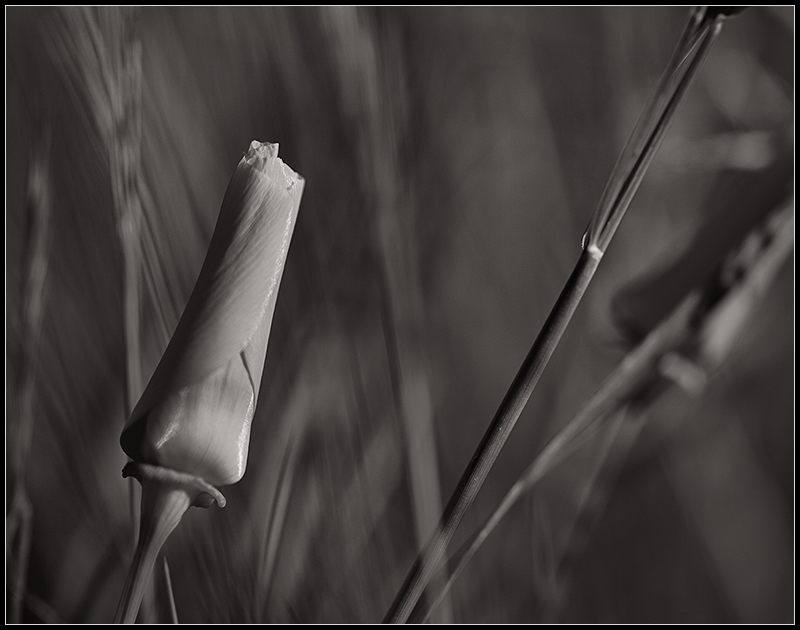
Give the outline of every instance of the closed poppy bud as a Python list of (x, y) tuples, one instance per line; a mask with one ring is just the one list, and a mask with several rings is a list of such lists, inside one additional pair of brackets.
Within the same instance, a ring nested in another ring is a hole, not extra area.
[(142, 483), (142, 507), (139, 539), (115, 617), (116, 622), (133, 623), (160, 548), (191, 505), (206, 507), (215, 502), (224, 507), (225, 498), (215, 486), (239, 482), (245, 471), (251, 429), (278, 290), (305, 182), (277, 157), (278, 145), (254, 142), (237, 167), (227, 189), (203, 267), (182, 316), (162, 358), (120, 436), (122, 448), (133, 460), (123, 470), (123, 476), (134, 476)]
[(226, 191), (207, 255), (195, 286), (170, 343), (126, 425), (121, 438), (122, 449), (134, 460), (196, 475), (216, 486), (239, 482), (245, 471), (251, 424), (255, 409), (278, 290), (305, 182), (277, 157), (278, 145), (253, 141), (247, 154), (240, 161)]

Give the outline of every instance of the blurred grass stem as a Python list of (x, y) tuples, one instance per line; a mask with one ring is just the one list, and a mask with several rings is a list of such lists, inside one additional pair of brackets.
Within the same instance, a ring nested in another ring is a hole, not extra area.
[[(409, 98), (402, 36), (399, 31), (384, 25), (379, 32), (363, 11), (355, 8), (336, 7), (323, 10), (323, 14), (341, 83), (340, 102), (357, 130), (356, 145), (362, 191), (374, 210), (374, 226), (381, 277), (380, 297), (395, 409), (405, 435), (413, 521), (417, 546), (421, 547), (436, 529), (442, 509), (437, 450), (426, 355), (422, 338), (424, 315), (418, 252), (415, 245), (414, 207), (416, 203), (412, 178), (403, 156), (403, 139), (409, 135)], [(450, 602), (445, 602), (434, 622), (451, 623), (453, 617)]]
[(170, 622), (177, 625), (179, 622), (174, 596), (171, 577), (168, 562), (166, 557), (162, 557), (164, 588), (164, 593), (169, 609), (169, 614)]
[[(668, 128), (719, 33), (726, 16), (703, 9), (692, 9), (688, 25), (684, 30), (653, 97), (646, 107), (612, 174), (601, 202), (594, 214), (582, 241), (584, 249), (573, 272), (510, 387), (476, 451), (463, 474), (443, 513), (440, 527), (419, 554), (383, 621), (402, 624), (407, 621), (441, 560), (467, 509), (471, 505), (523, 410), (593, 276), (605, 251), (631, 202)], [(682, 76), (678, 77), (682, 62), (699, 38), (700, 44)], [(645, 137), (641, 150), (635, 150), (641, 137)]]
[(23, 603), (27, 586), (28, 560), (30, 554), (33, 507), (27, 491), (27, 472), (32, 440), (35, 414), (36, 377), (39, 370), (40, 353), (49, 263), (50, 230), (53, 196), (50, 172), (50, 154), (51, 130), (46, 127), (38, 145), (33, 152), (28, 171), (28, 187), (26, 205), (28, 228), (26, 239), (26, 276), (22, 301), (23, 355), (20, 386), (21, 400), (19, 415), (9, 454), (9, 471), (13, 484), (10, 495), (6, 520), (8, 582), (11, 593), (9, 605), (9, 622), (21, 624)]

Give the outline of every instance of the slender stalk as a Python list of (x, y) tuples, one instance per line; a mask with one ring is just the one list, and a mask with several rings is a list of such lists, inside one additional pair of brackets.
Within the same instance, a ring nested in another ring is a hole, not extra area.
[(31, 544), (31, 535), (33, 511), (33, 506), (25, 490), (24, 483), (17, 482), (6, 523), (7, 535), (7, 560), (8, 588), (10, 595), (8, 606), (9, 613), (8, 621), (13, 624), (22, 623), (23, 603), (26, 594), (28, 571), (28, 566)]
[(115, 619), (115, 623), (134, 623), (143, 598), (147, 582), (154, 566), (158, 553), (169, 535), (177, 525), (190, 504), (189, 494), (179, 488), (170, 488), (166, 486), (149, 487), (144, 488), (142, 493), (143, 501), (139, 541), (132, 560)]
[(268, 524), (262, 545), (263, 550), (261, 560), (258, 564), (254, 602), (255, 608), (253, 612), (255, 619), (259, 619), (264, 613), (269, 598), (280, 541), (284, 529), (286, 517), (294, 483), (297, 462), (301, 449), (303, 430), (296, 434), (292, 431), (282, 457), (281, 464), (277, 476), (273, 497), (268, 514)]
[(473, 501), (523, 410), (594, 274), (602, 257), (598, 249), (583, 251), (573, 272), (527, 356), (482, 440), (460, 480), (442, 516), (440, 528), (419, 555), (384, 620), (393, 623), (403, 623), (408, 619), (462, 519), (464, 514)]
[(170, 623), (177, 624), (179, 623), (172, 585), (170, 572), (168, 562), (166, 557), (163, 557), (162, 560), (164, 584), (164, 591), (169, 607)]
[[(143, 185), (141, 167), (142, 99), (142, 50), (137, 31), (137, 9), (122, 7), (69, 7), (61, 10), (55, 23), (52, 52), (67, 81), (67, 85), (82, 108), (87, 106), (100, 137), (99, 150), (107, 160), (116, 225), (122, 257), (122, 327), (125, 340), (122, 365), (124, 384), (122, 391), (124, 420), (128, 418), (136, 401), (142, 392), (141, 311), (142, 226), (143, 216), (141, 192)], [(128, 483), (128, 503), (131, 522), (131, 546), (136, 542), (137, 503), (138, 495), (134, 481)]]
[(703, 7), (698, 7), (690, 12), (686, 26), (680, 36), (674, 51), (652, 94), (648, 100), (617, 161), (596, 209), (592, 216), (584, 238), (584, 247), (597, 242), (597, 236), (602, 228), (607, 224), (619, 197), (627, 175), (633, 170), (637, 160), (641, 155), (657, 121), (659, 112), (662, 111), (665, 103), (673, 92), (682, 75), (681, 67), (697, 43), (704, 30), (706, 13)]
[[(669, 352), (678, 348), (687, 338), (691, 332), (692, 319), (697, 310), (699, 296), (693, 295), (684, 301), (678, 309), (625, 358), (618, 368), (609, 376), (576, 416), (555, 434), (503, 499), (497, 508), (465, 545), (465, 549), (456, 553), (459, 559), (446, 584), (444, 591), (448, 591), (471, 558), (513, 506), (570, 453), (569, 447), (589, 428), (605, 420), (624, 407), (632, 395), (653, 375), (661, 358)], [(426, 614), (426, 620), (445, 593), (441, 592)]]
[(592, 231), (592, 224), (584, 239), (588, 247), (596, 246), (604, 252), (613, 237), (641, 183), (643, 178), (664, 138), (671, 122), (698, 74), (713, 44), (721, 32), (723, 18), (719, 16), (710, 27), (707, 35), (701, 42), (697, 52), (691, 61), (685, 73), (674, 89), (642, 149), (622, 183), (614, 202), (609, 209), (607, 222), (598, 224), (596, 231)]
[(165, 541), (178, 524), (188, 508), (193, 505), (208, 507), (215, 501), (222, 507), (226, 501), (219, 491), (201, 478), (161, 467), (132, 462), (124, 467), (123, 476), (135, 476), (142, 484), (142, 500), (140, 528), (138, 542), (115, 616), (115, 623), (134, 623), (159, 552)]
[[(441, 525), (420, 553), (385, 617), (383, 622), (402, 623), (407, 621), (438, 565), (464, 514), (472, 503), (527, 402), (596, 270), (603, 255), (633, 198), (679, 106), (691, 86), (720, 31), (726, 15), (702, 9), (694, 9), (653, 99), (647, 105), (606, 188), (607, 203), (603, 199), (594, 214), (582, 242), (584, 250), (575, 268), (459, 482), (441, 518)], [(701, 44), (681, 77), (677, 78), (684, 59), (699, 40)], [(635, 149), (640, 137), (646, 138), (639, 152)]]
[[(755, 316), (756, 309), (774, 280), (780, 267), (791, 252), (793, 242), (794, 216), (793, 201), (772, 214), (762, 235), (763, 249), (749, 261), (743, 279), (727, 288), (723, 298), (712, 304), (698, 292), (693, 292), (626, 357), (619, 366), (604, 382), (579, 413), (552, 438), (510, 490), (494, 512), (454, 556), (459, 558), (447, 581), (444, 592), (440, 592), (427, 612), (423, 622), (427, 619), (477, 551), (513, 506), (570, 453), (569, 447), (588, 429), (594, 425), (612, 422), (616, 415), (625, 411), (632, 399), (661, 376), (673, 380), (685, 390), (696, 392), (698, 387), (691, 381), (705, 383), (708, 373), (716, 371), (731, 352), (742, 331)], [(723, 266), (716, 277), (709, 282), (704, 294), (715, 293), (724, 276), (737, 277)], [(693, 370), (699, 377), (684, 378), (668, 365), (680, 360), (679, 370)], [(693, 349), (689, 358), (683, 358), (679, 353), (688, 348)], [(740, 252), (747, 249), (747, 245), (740, 245)], [(759, 227), (750, 234), (760, 232)]]

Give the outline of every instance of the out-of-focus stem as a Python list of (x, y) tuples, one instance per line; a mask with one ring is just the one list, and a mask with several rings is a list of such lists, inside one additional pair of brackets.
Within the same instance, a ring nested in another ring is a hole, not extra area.
[[(421, 547), (436, 529), (442, 512), (434, 419), (431, 401), (427, 358), (422, 341), (424, 311), (413, 223), (415, 196), (411, 172), (404, 173), (400, 139), (406, 134), (409, 120), (401, 33), (385, 25), (378, 31), (370, 27), (367, 14), (356, 8), (335, 7), (323, 10), (322, 17), (330, 38), (340, 79), (342, 106), (357, 130), (356, 143), (361, 187), (374, 212), (375, 239), (381, 277), (379, 296), (384, 320), (384, 333), (394, 400), (398, 418), (404, 431), (415, 540)], [(452, 623), (452, 609), (446, 601), (434, 622)]]
[(573, 272), (510, 387), (502, 403), (465, 471), (444, 511), (440, 528), (419, 555), (384, 620), (391, 623), (404, 623), (412, 612), (431, 576), (435, 570), (467, 509), (472, 503), (524, 408), (589, 284), (603, 256), (598, 249), (583, 251)]
[(26, 274), (22, 302), (22, 366), (20, 382), (20, 411), (14, 435), (10, 441), (9, 456), (9, 471), (12, 482), (6, 521), (8, 578), (11, 594), (9, 605), (9, 622), (21, 624), (23, 600), (26, 588), (33, 508), (27, 493), (27, 471), (34, 425), (35, 381), (38, 370), (49, 261), (50, 217), (52, 206), (52, 187), (50, 179), (50, 128), (46, 127), (40, 142), (33, 150), (29, 169), (26, 208), (29, 229), (26, 235)]
[(171, 579), (171, 576), (167, 559), (164, 556), (163, 563), (164, 593), (169, 607), (170, 622), (177, 625), (179, 622), (174, 596)]

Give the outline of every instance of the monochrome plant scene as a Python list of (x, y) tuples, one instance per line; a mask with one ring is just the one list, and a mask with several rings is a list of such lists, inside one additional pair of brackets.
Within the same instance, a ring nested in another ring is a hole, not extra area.
[(794, 7), (36, 7), (6, 6), (6, 623), (794, 623)]

